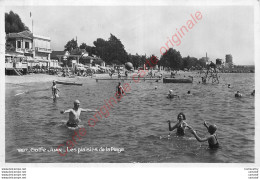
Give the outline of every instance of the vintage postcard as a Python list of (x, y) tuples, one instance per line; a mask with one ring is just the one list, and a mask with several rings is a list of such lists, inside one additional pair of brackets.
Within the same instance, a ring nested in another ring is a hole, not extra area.
[(2, 177), (6, 177), (12, 166), (18, 166), (18, 177), (22, 177), (23, 171), (27, 167), (38, 165), (43, 166), (62, 164), (61, 166), (93, 166), (110, 164), (132, 166), (137, 163), (143, 166), (176, 166), (180, 163), (184, 166), (213, 166), (240, 167), (240, 172), (244, 173), (243, 178), (258, 178), (259, 159), (258, 146), (259, 123), (257, 116), (257, 99), (259, 95), (257, 89), (257, 62), (259, 46), (259, 1), (215, 3), (199, 1), (178, 3), (157, 1), (123, 2), (111, 2), (93, 3), (80, 1), (60, 3), (37, 1), (13, 2), (2, 3), (3, 34), (1, 30), (1, 54), (3, 87), (2, 92), (2, 144)]

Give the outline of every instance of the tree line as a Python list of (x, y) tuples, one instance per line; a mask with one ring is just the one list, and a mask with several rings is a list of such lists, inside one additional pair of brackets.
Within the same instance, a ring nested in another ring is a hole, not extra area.
[[(157, 64), (159, 67), (162, 66), (168, 68), (172, 70), (192, 70), (201, 69), (206, 67), (206, 62), (203, 58), (199, 59), (192, 57), (188, 56), (186, 57), (182, 57), (180, 52), (175, 50), (176, 49), (171, 48), (163, 55), (159, 58), (154, 55), (146, 56), (147, 55), (133, 54), (127, 53), (124, 46), (120, 40), (115, 35), (111, 34), (108, 40), (103, 39), (99, 38), (93, 42), (93, 46), (89, 46), (85, 42), (78, 46), (77, 41), (73, 39), (67, 42), (67, 43), (64, 47), (64, 51), (68, 51), (72, 54), (80, 54), (81, 50), (85, 50), (91, 56), (95, 55), (101, 58), (106, 64), (110, 65), (114, 64), (121, 65), (127, 62), (131, 62), (135, 68), (143, 67), (147, 60), (150, 61), (154, 58), (159, 59)], [(149, 68), (151, 67), (146, 67)]]

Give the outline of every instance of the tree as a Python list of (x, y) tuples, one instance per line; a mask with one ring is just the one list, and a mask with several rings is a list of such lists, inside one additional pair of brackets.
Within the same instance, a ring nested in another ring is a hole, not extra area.
[(8, 13), (5, 13), (5, 30), (6, 34), (11, 33), (16, 33), (21, 32), (26, 30), (30, 31), (28, 27), (26, 26), (25, 25), (22, 21), (18, 14), (17, 14), (12, 11), (10, 11), (8, 15)]
[(83, 43), (78, 47), (81, 49), (85, 49), (86, 51), (87, 53), (88, 51), (89, 56), (92, 56), (92, 54), (95, 54), (95, 47), (90, 46), (85, 43)]
[(110, 38), (107, 41), (103, 39), (99, 38), (95, 41), (92, 43), (95, 45), (95, 49), (96, 55), (100, 56), (107, 64), (113, 64), (111, 63), (118, 64), (125, 64), (129, 59), (129, 58), (126, 51), (125, 52), (124, 46), (118, 38), (112, 34), (110, 34)]
[(154, 56), (156, 55), (151, 55), (151, 56), (147, 58), (145, 62), (146, 66), (146, 67), (150, 69), (150, 68), (154, 68), (158, 63), (159, 61), (158, 57)]
[(143, 67), (143, 64), (145, 64), (146, 56), (142, 55), (137, 55), (139, 54), (133, 55), (129, 54), (128, 56), (129, 62), (130, 62), (134, 65), (133, 66), (135, 69), (139, 67)]
[(68, 41), (66, 45), (63, 47), (65, 48), (64, 51), (69, 51), (70, 52), (75, 49), (78, 48), (78, 45), (76, 40), (72, 39), (73, 40)]
[(183, 61), (181, 69), (184, 70), (184, 68), (189, 69), (195, 69), (196, 63), (198, 63), (198, 62), (197, 58), (188, 56), (183, 58), (182, 59), (182, 63)]
[(181, 69), (182, 65), (182, 57), (179, 51), (177, 51), (174, 49), (170, 48), (165, 54), (161, 56), (159, 63), (160, 66), (169, 67), (174, 70), (178, 70)]

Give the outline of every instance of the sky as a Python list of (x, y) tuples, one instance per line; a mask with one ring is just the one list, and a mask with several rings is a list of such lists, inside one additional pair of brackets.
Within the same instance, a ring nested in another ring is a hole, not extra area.
[[(254, 8), (251, 6), (5, 6), (5, 13), (11, 10), (19, 15), (23, 22), (32, 30), (32, 20), (33, 18), (33, 32), (38, 35), (46, 36), (51, 38), (51, 47), (53, 51), (63, 50), (66, 43), (77, 36), (78, 44), (85, 43), (94, 47), (93, 42), (98, 38), (108, 39), (111, 33), (120, 39), (125, 48), (128, 53), (142, 55), (146, 54), (148, 56), (153, 54), (159, 57), (161, 56), (160, 50), (168, 42), (168, 46), (180, 51), (182, 57), (190, 56), (199, 58), (207, 56), (215, 63), (216, 58), (225, 59), (225, 54), (232, 54), (234, 65), (254, 65)], [(196, 12), (200, 12), (202, 16), (193, 26), (187, 33), (184, 29), (185, 35), (179, 38), (181, 43), (175, 43), (173, 48), (168, 40), (179, 31), (182, 26), (188, 27), (187, 22), (193, 18), (191, 16), (195, 17)], [(32, 19), (30, 17), (30, 11), (32, 14)]]

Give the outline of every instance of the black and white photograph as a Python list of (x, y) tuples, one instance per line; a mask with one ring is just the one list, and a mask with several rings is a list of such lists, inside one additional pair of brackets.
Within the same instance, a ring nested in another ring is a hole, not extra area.
[(4, 5), (4, 22), (1, 46), (3, 73), (2, 77), (4, 89), (2, 127), (4, 135), (4, 164), (11, 164), (82, 164), (156, 164), (225, 164), (256, 164), (256, 144), (257, 136), (256, 99), (259, 95), (256, 89), (256, 50), (257, 24), (256, 14), (259, 9), (259, 0), (246, 4), (224, 4), (190, 3), (174, 4), (157, 3), (126, 4), (81, 4), (75, 0), (76, 4), (65, 5), (61, 4), (11, 3)]

